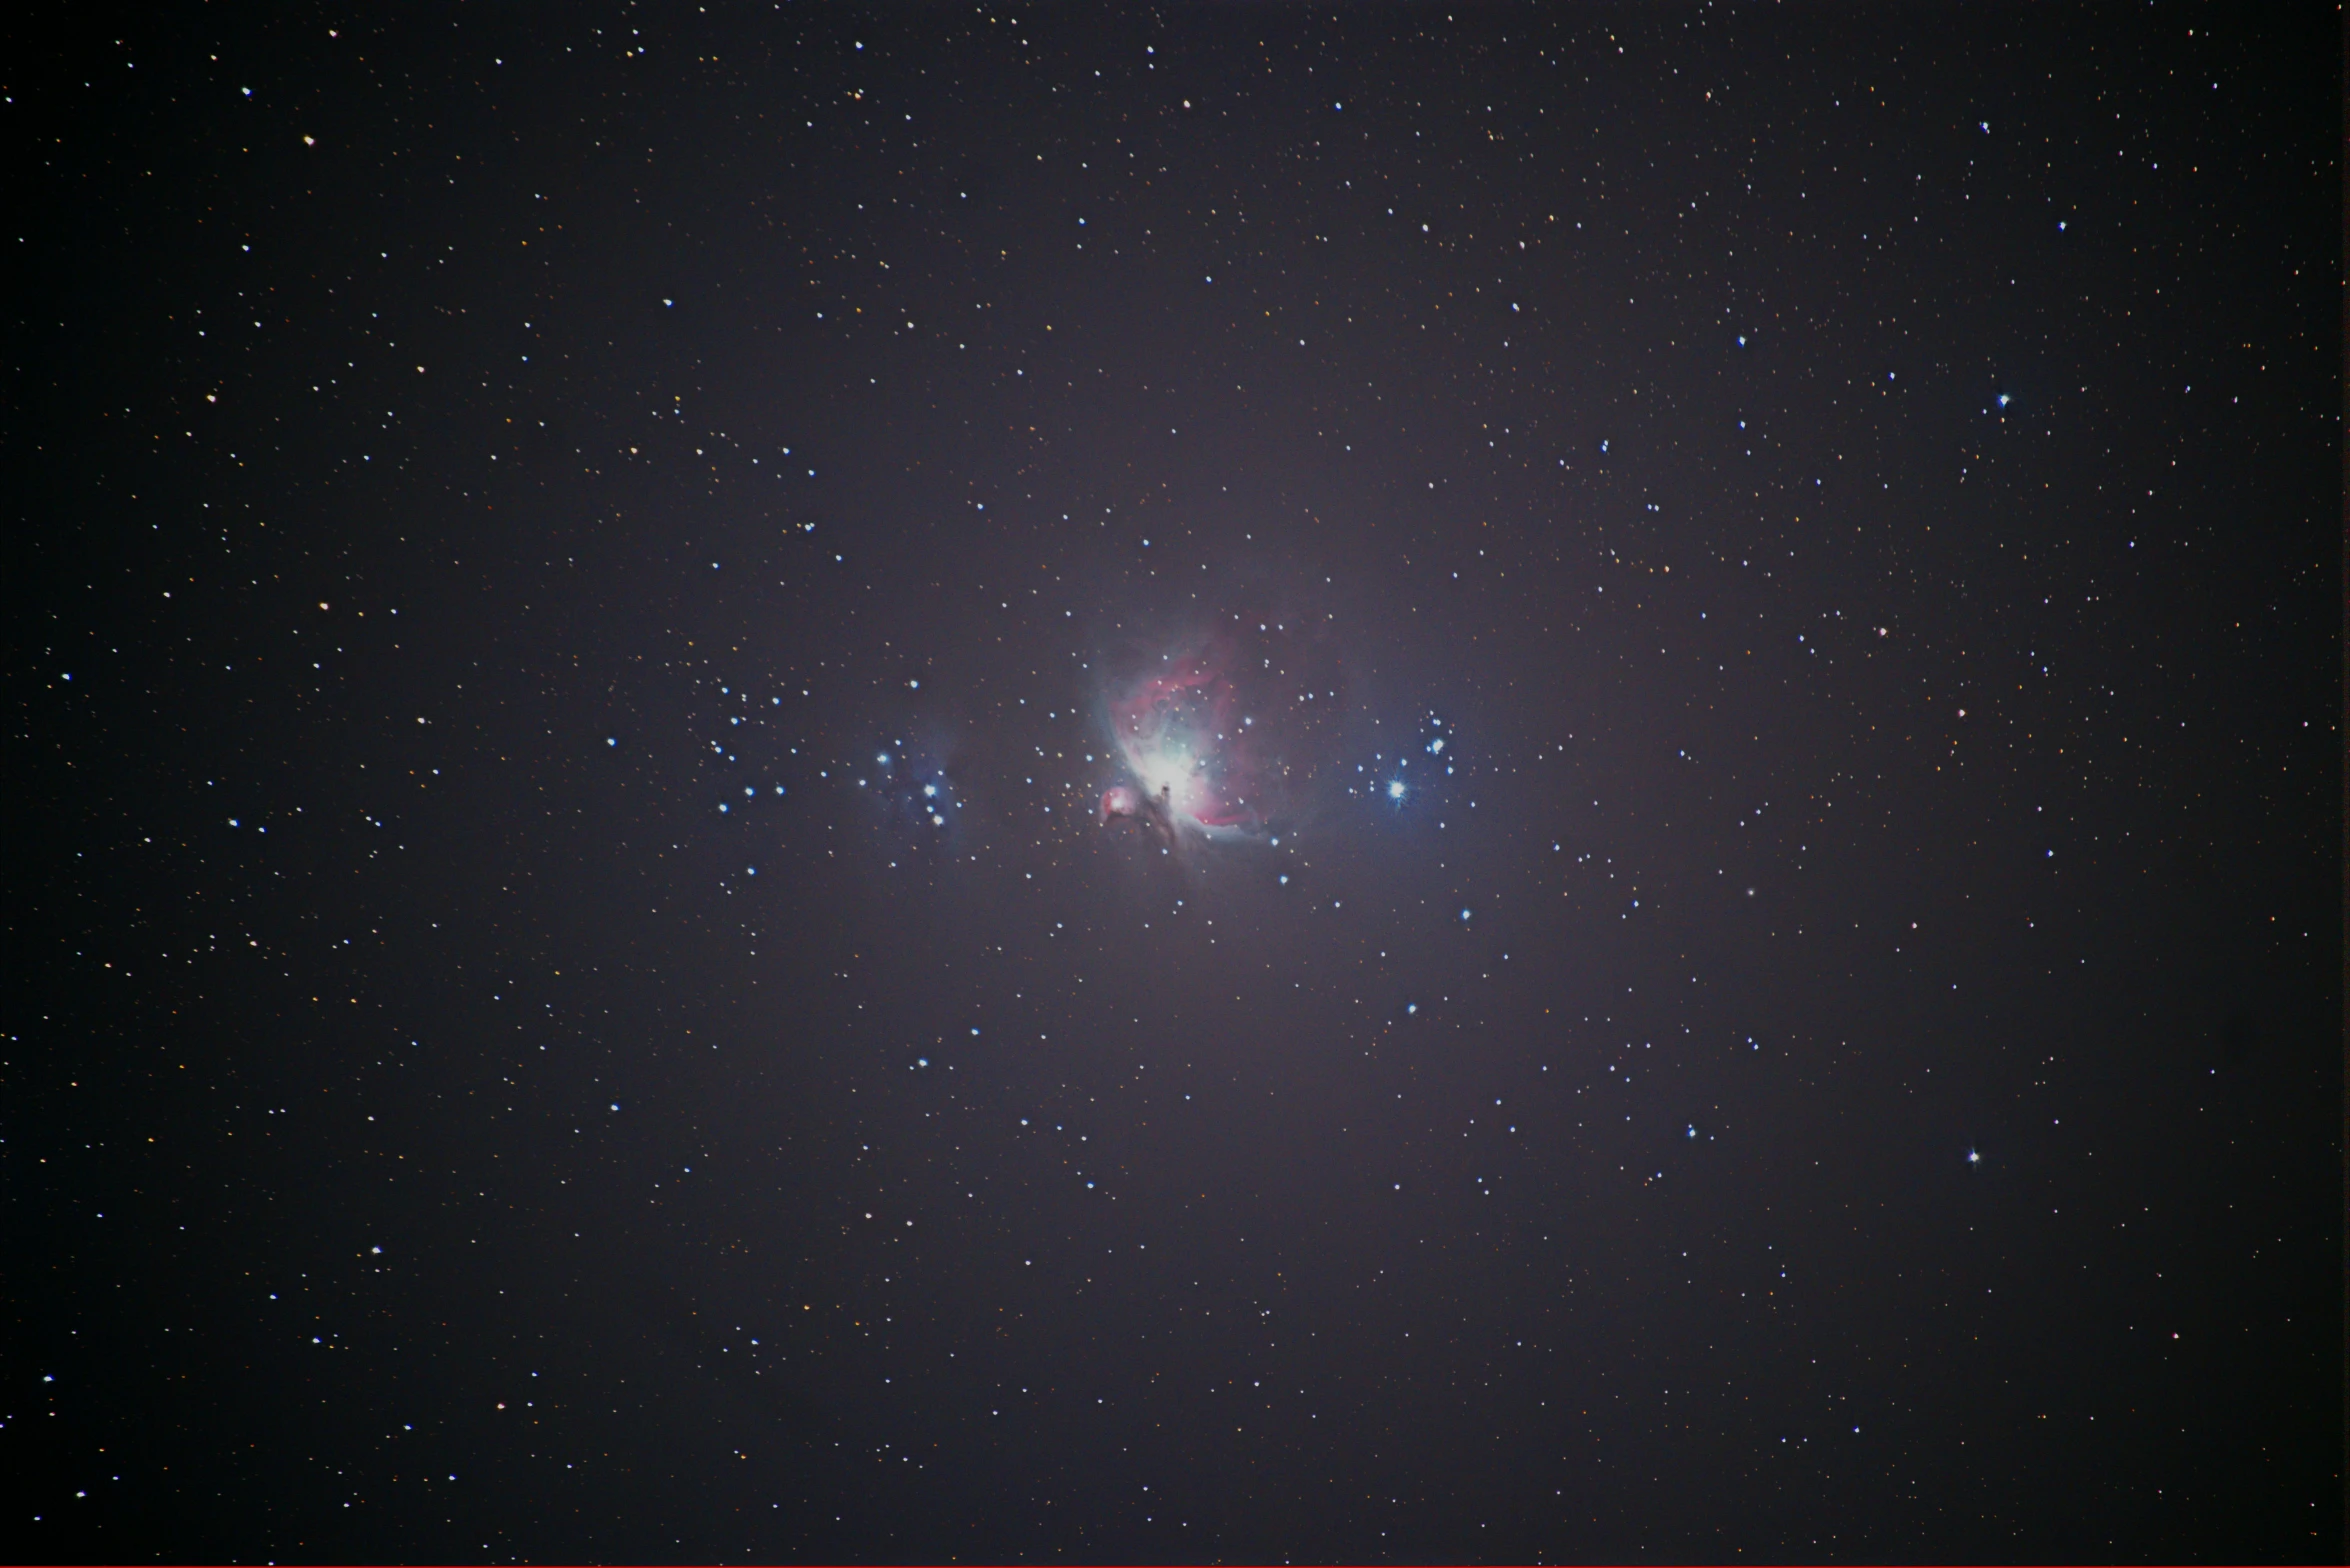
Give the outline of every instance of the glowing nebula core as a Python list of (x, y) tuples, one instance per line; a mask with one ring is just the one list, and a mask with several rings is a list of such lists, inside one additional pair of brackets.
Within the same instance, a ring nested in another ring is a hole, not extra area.
[(1260, 626), (1250, 617), (1245, 630), (1234, 628), (1142, 657), (1127, 678), (1112, 684), (1104, 704), (1112, 739), (1127, 775), (1101, 796), (1101, 820), (1131, 819), (1157, 825), (1165, 833), (1227, 840), (1274, 832), (1303, 805), (1299, 790), (1321, 770), (1342, 713), (1331, 651), (1270, 619)]
[(1261, 809), (1252, 806), (1249, 731), (1254, 728), (1254, 716), (1238, 713), (1233, 682), (1206, 656), (1179, 658), (1169, 655), (1160, 671), (1144, 675), (1110, 708), (1115, 741), (1144, 801), (1161, 801), (1173, 824), (1205, 830), (1245, 830), (1261, 821)]

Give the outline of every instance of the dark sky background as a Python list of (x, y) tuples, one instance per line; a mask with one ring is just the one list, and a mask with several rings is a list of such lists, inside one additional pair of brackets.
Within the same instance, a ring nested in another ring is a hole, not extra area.
[[(10, 722), (4, 1468), (9, 1556), (218, 1559), (2337, 1559), (2341, 1546), (2339, 23), (2223, 8), (897, 9), (709, 6), (59, 8), (14, 26), (0, 105), (13, 151), (5, 424)], [(1248, 726), (1173, 735), (1249, 809), (1220, 833), (1096, 814), (1128, 769), (1113, 716), (1173, 670)]]

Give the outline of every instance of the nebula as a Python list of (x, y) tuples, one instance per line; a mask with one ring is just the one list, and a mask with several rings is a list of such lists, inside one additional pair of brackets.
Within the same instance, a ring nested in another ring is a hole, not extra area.
[(1145, 657), (1104, 696), (1107, 724), (1127, 777), (1106, 790), (1100, 800), (1101, 821), (1138, 821), (1167, 835), (1229, 840), (1269, 835), (1300, 808), (1302, 787), (1317, 775), (1334, 742), (1341, 715), (1337, 678), (1326, 651), (1280, 622), (1268, 620), (1227, 629)]
[(1160, 672), (1142, 676), (1110, 710), (1117, 748), (1135, 780), (1134, 791), (1142, 798), (1121, 814), (1136, 814), (1156, 805), (1174, 826), (1205, 831), (1244, 831), (1262, 822), (1261, 802), (1253, 806), (1249, 795), (1254, 783), (1249, 732), (1255, 727), (1254, 715), (1240, 714), (1233, 682), (1208, 656), (1179, 659), (1169, 654)]

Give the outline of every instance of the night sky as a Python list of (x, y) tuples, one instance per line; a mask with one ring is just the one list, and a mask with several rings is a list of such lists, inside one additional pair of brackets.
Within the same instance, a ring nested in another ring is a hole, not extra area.
[(6, 1555), (282, 1559), (2339, 1559), (2342, 1525), (2339, 21), (2233, 9), (900, 8), (709, 6), (52, 8), (4, 51), (12, 182), (5, 422), (11, 795), (4, 1083)]

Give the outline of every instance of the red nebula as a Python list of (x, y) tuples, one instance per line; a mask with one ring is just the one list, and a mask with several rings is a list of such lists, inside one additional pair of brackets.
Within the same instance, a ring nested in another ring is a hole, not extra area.
[(1116, 785), (1105, 791), (1100, 799), (1100, 823), (1105, 826), (1114, 819), (1138, 817), (1143, 809), (1141, 797), (1137, 791), (1127, 785)]

